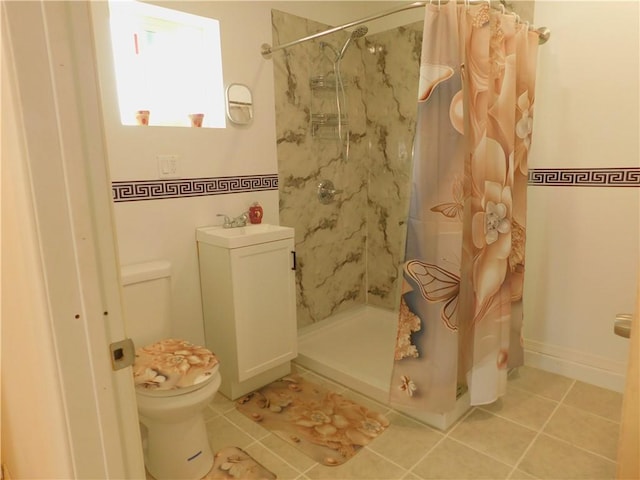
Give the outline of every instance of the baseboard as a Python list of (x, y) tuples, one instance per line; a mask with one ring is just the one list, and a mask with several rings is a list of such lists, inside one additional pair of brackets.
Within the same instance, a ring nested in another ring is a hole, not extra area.
[(624, 392), (626, 364), (556, 346), (533, 341), (525, 340), (524, 344), (525, 350), (524, 360), (526, 365), (561, 375), (604, 388), (620, 392)]

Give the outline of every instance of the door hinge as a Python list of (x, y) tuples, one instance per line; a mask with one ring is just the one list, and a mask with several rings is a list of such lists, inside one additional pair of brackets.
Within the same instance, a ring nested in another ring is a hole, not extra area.
[(118, 370), (133, 365), (135, 361), (135, 349), (133, 341), (128, 338), (110, 344), (111, 360), (113, 371)]

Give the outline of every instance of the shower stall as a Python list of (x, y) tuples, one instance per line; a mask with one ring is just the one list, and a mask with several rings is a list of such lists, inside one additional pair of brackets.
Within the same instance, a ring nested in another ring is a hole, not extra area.
[[(318, 325), (335, 315), (366, 306), (393, 311), (398, 303), (398, 266), (402, 259), (406, 228), (412, 147), (415, 125), (416, 101), (422, 24), (418, 24), (358, 39), (346, 32), (338, 32), (321, 40), (308, 42), (274, 55), (276, 111), (281, 224), (295, 227), (298, 264), (298, 325), (301, 330)], [(274, 10), (272, 14), (274, 42), (303, 36), (327, 29), (326, 25)], [(328, 190), (323, 188), (328, 180), (334, 186)], [(393, 42), (393, 55), (387, 54)]]
[[(398, 270), (404, 257), (409, 197), (411, 192), (412, 152), (417, 113), (417, 94), (419, 77), (434, 73), (421, 65), (423, 21), (370, 35), (363, 23), (406, 9), (424, 7), (427, 2), (416, 2), (334, 28), (278, 11), (271, 11), (275, 47), (263, 44), (262, 55), (274, 60), (281, 223), (296, 229), (299, 346), (299, 363), (382, 402), (398, 393), (391, 384), (392, 372), (399, 388), (411, 396), (416, 387), (409, 375), (424, 373), (420, 369), (399, 375), (393, 371), (393, 360), (400, 360), (396, 343), (401, 288), (413, 288), (404, 284)], [(446, 428), (467, 409), (471, 401), (458, 371), (458, 389), (454, 373), (449, 382), (449, 400), (435, 407), (438, 412), (412, 411), (407, 413), (437, 427)], [(507, 16), (501, 4), (502, 15), (492, 25), (499, 34), (502, 24), (522, 24), (516, 29), (522, 44), (547, 42), (549, 29), (526, 27), (517, 14)], [(489, 25), (489, 6), (483, 3), (468, 19), (484, 27)], [(492, 373), (502, 368), (500, 363), (484, 370)], [(499, 358), (506, 359), (506, 350), (495, 349)], [(481, 358), (483, 365), (491, 361), (489, 353)], [(503, 165), (500, 158), (490, 160), (497, 166)], [(440, 262), (441, 251), (430, 261)], [(519, 70), (523, 83), (526, 67)], [(358, 27), (349, 34), (343, 30)], [(273, 57), (275, 50), (285, 51)]]
[[(388, 403), (389, 385), (393, 364), (400, 290), (399, 267), (403, 259), (409, 201), (413, 138), (415, 131), (420, 54), (422, 41), (422, 21), (364, 37), (367, 29), (360, 27), (351, 33), (341, 31), (296, 46), (274, 55), (277, 143), (281, 224), (295, 228), (297, 260), (297, 312), (299, 335), (298, 363), (384, 403)], [(329, 26), (273, 9), (272, 15), (274, 45), (327, 30)], [(444, 429), (455, 412), (440, 416), (416, 412), (414, 416)]]

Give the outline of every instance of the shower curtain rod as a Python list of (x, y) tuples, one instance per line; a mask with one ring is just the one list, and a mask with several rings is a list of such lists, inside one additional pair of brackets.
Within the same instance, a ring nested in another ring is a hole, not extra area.
[[(266, 43), (261, 45), (261, 53), (264, 58), (271, 59), (273, 52), (283, 49), (308, 41), (359, 25), (371, 21), (393, 14), (411, 9), (423, 7), (430, 3), (436, 4), (440, 4), (440, 0), (416, 2), (372, 15), (362, 19), (353, 21), (343, 25), (331, 28), (327, 30), (280, 45), (272, 46)], [(543, 44), (547, 42), (550, 37), (551, 31), (546, 27), (539, 27), (532, 30), (539, 35), (539, 44)], [(488, 2), (486, 0), (455, 0), (457, 4), (475, 4)], [(447, 4), (447, 0), (441, 2)], [(501, 4), (501, 9), (505, 6)], [(491, 8), (498, 9), (492, 6)], [(519, 21), (519, 16), (516, 15)]]

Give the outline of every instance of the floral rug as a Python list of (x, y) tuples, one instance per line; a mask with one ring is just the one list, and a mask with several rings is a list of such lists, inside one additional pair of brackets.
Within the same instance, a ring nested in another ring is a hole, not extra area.
[(237, 400), (236, 408), (245, 415), (299, 449), (319, 463), (331, 466), (340, 465), (352, 457), (362, 448), (383, 432), (390, 422), (384, 415), (366, 408), (338, 394), (306, 380), (298, 375), (292, 375), (272, 383)]
[(233, 480), (237, 479), (248, 480), (273, 480), (277, 478), (276, 475), (269, 471), (240, 448), (234, 447), (226, 447), (214, 454), (214, 463), (210, 471), (202, 480)]

